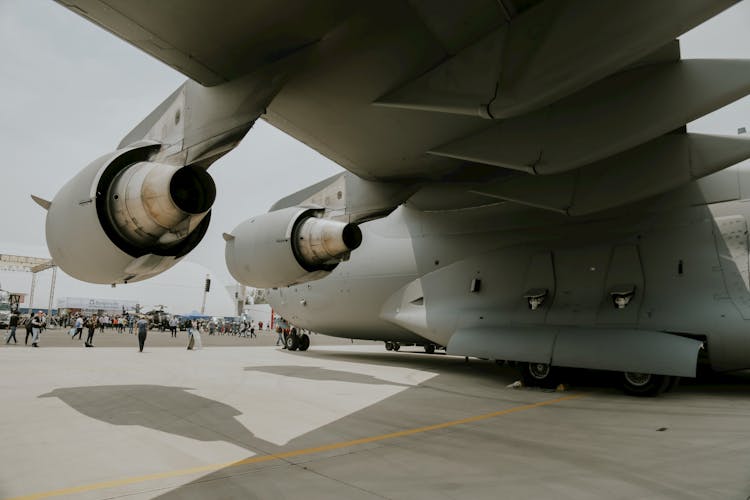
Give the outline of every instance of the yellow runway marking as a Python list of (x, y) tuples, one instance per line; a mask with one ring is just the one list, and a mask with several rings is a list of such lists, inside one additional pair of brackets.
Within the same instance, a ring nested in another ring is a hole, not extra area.
[(514, 413), (554, 404), (582, 397), (583, 393), (520, 406), (485, 414), (422, 427), (337, 443), (267, 455), (256, 456), (236, 461), (157, 473), (83, 485), (10, 498), (5, 500), (34, 500), (97, 490), (156, 480), (200, 473), (212, 472), (225, 468), (266, 462), (308, 455), (407, 436), (480, 421)]

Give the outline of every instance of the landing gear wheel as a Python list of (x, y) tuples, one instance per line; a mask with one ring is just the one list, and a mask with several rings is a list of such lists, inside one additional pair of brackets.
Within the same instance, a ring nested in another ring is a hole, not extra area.
[(434, 354), (435, 350), (435, 345), (433, 344), (426, 344), (424, 347), (425, 352), (428, 354)]
[(621, 388), (627, 394), (632, 396), (653, 397), (676, 385), (675, 377), (670, 376), (633, 372), (623, 372), (621, 375)]
[(310, 345), (310, 339), (308, 335), (306, 334), (302, 334), (299, 338), (299, 342), (298, 349), (301, 351), (307, 351)]
[(399, 351), (400, 349), (400, 344), (398, 342), (394, 342), (393, 345), (393, 351)]
[(521, 363), (519, 367), (522, 380), (524, 385), (532, 387), (555, 388), (558, 383), (558, 370), (546, 363)]
[(299, 346), (299, 342), (297, 336), (295, 335), (289, 334), (286, 340), (286, 346), (288, 350), (293, 351), (297, 350)]
[(390, 341), (386, 341), (385, 344), (385, 349), (388, 351), (392, 351), (393, 349), (393, 343)]
[(680, 381), (680, 377), (676, 376), (670, 376), (672, 377), (668, 377), (671, 379), (664, 390), (665, 393), (670, 392), (676, 389), (679, 385)]

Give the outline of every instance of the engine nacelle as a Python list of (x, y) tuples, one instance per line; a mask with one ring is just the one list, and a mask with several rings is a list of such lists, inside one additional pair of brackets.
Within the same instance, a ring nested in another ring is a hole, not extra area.
[(362, 234), (356, 225), (320, 218), (321, 210), (302, 207), (291, 207), (250, 218), (238, 226), (229, 234), (225, 234), (226, 246), (225, 256), (228, 268), (233, 277), (240, 283), (260, 288), (270, 288), (288, 286), (321, 278), (329, 274), (342, 260), (346, 260), (351, 252), (361, 244)]
[(95, 160), (62, 187), (49, 205), (46, 223), (47, 244), (54, 262), (68, 274), (83, 281), (109, 284), (138, 281), (158, 274), (170, 268), (197, 245), (205, 234), (210, 218), (210, 210), (216, 195), (214, 182), (206, 170), (198, 167), (184, 167), (148, 162), (149, 155), (158, 148), (159, 144), (147, 144), (117, 151)]

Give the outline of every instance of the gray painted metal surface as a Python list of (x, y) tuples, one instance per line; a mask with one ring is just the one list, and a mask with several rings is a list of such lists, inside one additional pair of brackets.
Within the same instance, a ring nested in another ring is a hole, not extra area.
[[(349, 170), (281, 199), (268, 214), (252, 218), (225, 236), (229, 269), (245, 284), (271, 288), (267, 300), (294, 325), (335, 335), (448, 346), (458, 354), (496, 358), (527, 358), (576, 367), (693, 375), (698, 344), (706, 342), (706, 362), (719, 371), (750, 367), (747, 219), (750, 215), (750, 168), (730, 166), (750, 157), (749, 139), (686, 133), (686, 123), (750, 93), (750, 71), (746, 60), (682, 60), (676, 37), (735, 3), (731, 1), (671, 0), (661, 2), (472, 0), (447, 7), (438, 2), (314, 2), (233, 4), (236, 10), (192, 0), (181, 2), (180, 24), (167, 4), (142, 1), (63, 0), (67, 6), (192, 77), (122, 139), (121, 149), (87, 168), (49, 204), (48, 239), (55, 262), (89, 281), (112, 282), (145, 278), (169, 267), (203, 237), (198, 226), (185, 239), (191, 243), (167, 253), (117, 240), (96, 221), (108, 220), (99, 205), (83, 208), (80, 229), (74, 244), (63, 244), (76, 203), (97, 198), (91, 184), (100, 168), (145, 140), (150, 148), (144, 161), (176, 167), (207, 168), (236, 145), (260, 117)], [(297, 216), (310, 210), (327, 219), (360, 224), (363, 244), (351, 253), (332, 252), (322, 266), (308, 266), (288, 241)]]

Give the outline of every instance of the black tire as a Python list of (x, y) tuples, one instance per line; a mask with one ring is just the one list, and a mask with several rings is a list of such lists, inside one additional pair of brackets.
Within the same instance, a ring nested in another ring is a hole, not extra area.
[(662, 393), (676, 383), (674, 380), (677, 377), (631, 372), (623, 372), (620, 376), (620, 384), (623, 391), (628, 395), (642, 397), (653, 397)]
[(301, 351), (307, 351), (310, 346), (310, 339), (308, 335), (306, 334), (302, 334), (299, 338), (299, 344), (298, 349)]
[(559, 382), (559, 369), (545, 363), (520, 363), (519, 368), (520, 374), (524, 385), (530, 387), (555, 388)]
[(668, 378), (672, 379), (668, 382), (668, 383), (664, 390), (665, 393), (670, 392), (671, 392), (676, 389), (679, 385), (681, 377), (677, 376), (672, 376)]
[(426, 344), (424, 347), (425, 352), (428, 354), (434, 354), (435, 350), (435, 345), (433, 344)]
[(286, 346), (288, 350), (293, 351), (297, 350), (299, 345), (299, 343), (298, 339), (296, 335), (289, 334), (285, 342), (286, 342)]
[(386, 341), (385, 344), (385, 349), (388, 351), (392, 351), (393, 349), (393, 343), (390, 341)]
[(393, 342), (393, 351), (399, 351), (400, 349), (400, 344), (397, 342)]

